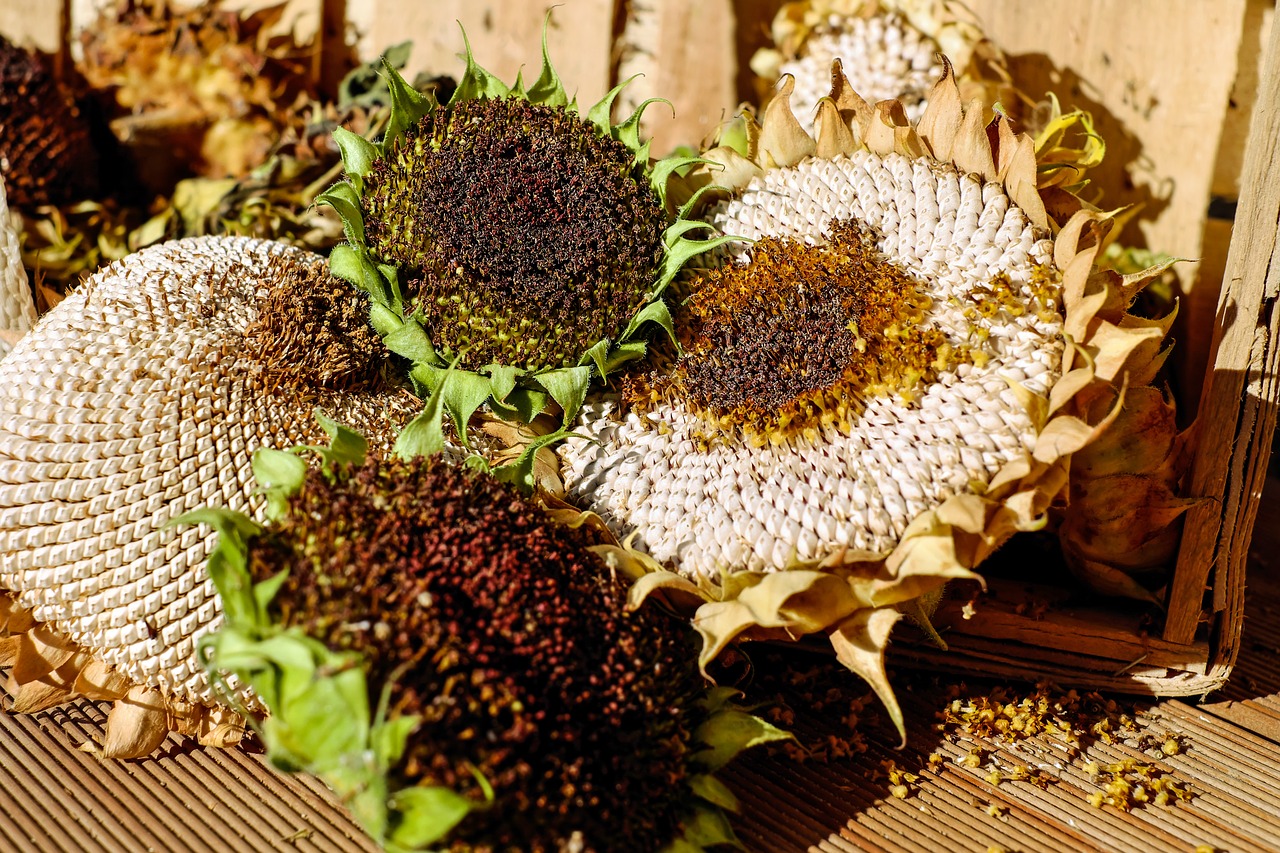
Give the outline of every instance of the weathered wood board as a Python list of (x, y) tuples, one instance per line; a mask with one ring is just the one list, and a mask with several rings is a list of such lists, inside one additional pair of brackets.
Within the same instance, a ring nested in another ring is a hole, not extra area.
[(1242, 176), (1240, 205), (1227, 259), (1223, 297), (1219, 302), (1210, 351), (1211, 368), (1202, 400), (1199, 445), (1192, 472), (1190, 495), (1209, 499), (1188, 513), (1164, 637), (1175, 642), (1187, 642), (1197, 626), (1206, 579), (1213, 584), (1212, 610), (1239, 609), (1244, 587), (1243, 570), (1275, 424), (1280, 356), (1275, 343), (1280, 331), (1280, 312), (1275, 311), (1280, 292), (1280, 28), (1271, 28), (1267, 61), (1261, 76)]
[(579, 102), (591, 104), (611, 88), (611, 47), (615, 8), (611, 0), (538, 0), (534, 2), (503, 2), (499, 0), (438, 0), (428, 3), (406, 3), (395, 0), (347, 0), (347, 17), (355, 32), (357, 49), (362, 59), (374, 58), (386, 47), (411, 39), (415, 44), (406, 71), (409, 77), (420, 71), (458, 76), (464, 66), (458, 56), (465, 50), (459, 23), (465, 29), (477, 62), (505, 82), (511, 83), (522, 67), (527, 81), (537, 76), (541, 60), (539, 38), (548, 9), (555, 8), (547, 38), (549, 52), (569, 94), (577, 93)]

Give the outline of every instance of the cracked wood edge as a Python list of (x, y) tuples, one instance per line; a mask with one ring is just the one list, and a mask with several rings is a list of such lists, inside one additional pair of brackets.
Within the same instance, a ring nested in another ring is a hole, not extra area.
[(1206, 587), (1212, 573), (1213, 596), (1209, 618), (1218, 618), (1217, 666), (1230, 667), (1238, 648), (1242, 616), (1245, 559), (1262, 489), (1276, 415), (1276, 379), (1280, 358), (1275, 342), (1280, 329), (1280, 313), (1275, 310), (1280, 283), (1280, 135), (1280, 26), (1272, 28), (1246, 151), (1241, 198), (1227, 261), (1224, 288), (1218, 307), (1211, 349), (1212, 363), (1200, 400), (1200, 430), (1188, 494), (1208, 499), (1188, 513), (1171, 591), (1164, 638), (1172, 642), (1191, 642), (1201, 618)]

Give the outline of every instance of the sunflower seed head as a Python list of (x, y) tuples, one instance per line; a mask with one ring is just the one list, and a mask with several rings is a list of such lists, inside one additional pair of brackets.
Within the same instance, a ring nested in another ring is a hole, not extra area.
[(576, 829), (601, 848), (620, 833), (641, 849), (658, 849), (670, 840), (691, 802), (686, 787), (691, 755), (702, 747), (690, 735), (706, 717), (698, 710), (706, 692), (694, 664), (691, 639), (657, 609), (625, 610), (626, 586), (613, 579), (594, 549), (600, 534), (587, 527), (554, 525), (540, 507), (489, 477), (429, 457), (337, 469), (329, 476), (313, 469), (283, 515), (249, 548), (249, 568), (258, 583), (288, 570), (271, 606), (274, 618), (324, 642), (328, 648), (362, 655), (372, 706), (387, 689), (388, 715), (421, 717), (388, 781), (393, 787), (446, 786), (482, 803), (488, 787), (494, 802), (450, 835), (477, 847), (555, 849)]
[[(959, 492), (981, 490), (1003, 466), (1030, 452), (1037, 428), (1010, 387), (1011, 381), (1044, 396), (1060, 376), (1062, 322), (1051, 265), (1052, 241), (1034, 227), (998, 186), (935, 161), (861, 152), (831, 160), (809, 159), (792, 168), (769, 170), (738, 196), (713, 208), (709, 218), (723, 232), (753, 239), (772, 237), (819, 241), (832, 222), (855, 221), (881, 235), (876, 247), (887, 262), (918, 281), (930, 300), (921, 325), (940, 333), (953, 348), (973, 351), (973, 361), (944, 368), (915, 395), (866, 395), (856, 415), (755, 447), (749, 437), (722, 435), (708, 442), (706, 421), (692, 404), (675, 401), (641, 412), (599, 403), (580, 428), (589, 440), (570, 440), (565, 448), (570, 493), (625, 531), (633, 530), (656, 559), (673, 562), (686, 574), (715, 579), (723, 569), (778, 570), (798, 562), (821, 561), (843, 551), (883, 554), (892, 550), (913, 519)], [(740, 261), (750, 259), (740, 243)]]
[[(19, 240), (14, 218), (10, 214), (3, 180), (0, 180), (0, 332), (20, 333), (30, 328), (35, 322), (36, 314), (25, 268), (22, 263)], [(0, 359), (7, 353), (11, 344), (0, 334)]]
[(529, 370), (576, 366), (589, 348), (601, 339), (616, 339), (642, 305), (649, 300), (662, 263), (666, 216), (660, 199), (626, 145), (604, 134), (570, 108), (533, 104), (519, 97), (473, 99), (433, 110), (392, 143), (366, 179), (363, 199), (366, 235), (374, 255), (398, 264), (436, 345), (449, 359), (461, 354), (463, 367), (475, 370), (493, 362)]
[(894, 99), (913, 123), (921, 118), (934, 82), (944, 72), (940, 56), (945, 55), (957, 70), (966, 101), (976, 97), (989, 104), (999, 101), (1017, 105), (1010, 89), (1003, 56), (985, 37), (979, 24), (965, 8), (940, 0), (801, 0), (783, 5), (775, 17), (771, 29), (773, 46), (760, 49), (751, 60), (762, 102), (769, 100), (778, 78), (789, 75), (796, 81), (791, 104), (803, 129), (813, 134), (816, 106), (830, 92), (833, 62), (839, 61), (852, 88), (870, 103)]
[(937, 56), (939, 47), (934, 40), (911, 25), (897, 13), (859, 17), (848, 17), (832, 14), (810, 34), (803, 44), (799, 56), (782, 63), (778, 73), (792, 75), (797, 83), (791, 100), (794, 112), (807, 131), (812, 132), (817, 103), (829, 93), (832, 61), (839, 59), (854, 89), (870, 102), (896, 98), (902, 103), (909, 119), (919, 120), (925, 105), (925, 99), (933, 83), (943, 71)]
[(195, 657), (196, 640), (220, 621), (220, 604), (204, 567), (214, 535), (205, 528), (167, 526), (185, 511), (213, 503), (244, 510), (261, 510), (261, 500), (254, 497), (250, 455), (258, 447), (316, 443), (323, 437), (311, 414), (316, 407), (367, 433), (375, 446), (388, 447), (398, 425), (411, 418), (417, 407), (405, 394), (373, 380), (336, 392), (296, 371), (282, 371), (254, 330), (282, 307), (271, 296), (304, 276), (322, 293), (328, 276), (319, 257), (280, 244), (242, 238), (194, 238), (147, 249), (99, 271), (37, 324), (0, 367), (0, 582), (34, 618), (133, 680), (183, 700), (211, 705), (213, 696)]
[(28, 208), (46, 204), (61, 204), (89, 196), (98, 188), (98, 160), (87, 123), (72, 100), (62, 92), (51, 72), (38, 55), (16, 46), (0, 35), (0, 171), (7, 185), (10, 201), (17, 208)]

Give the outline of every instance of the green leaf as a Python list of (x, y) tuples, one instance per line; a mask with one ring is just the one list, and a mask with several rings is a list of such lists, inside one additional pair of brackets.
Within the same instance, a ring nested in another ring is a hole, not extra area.
[(434, 393), (440, 386), (448, 370), (448, 366), (439, 367), (428, 364), (417, 364), (410, 370), (410, 378), (419, 386), (426, 389), (430, 393)]
[(338, 92), (338, 106), (340, 110), (348, 106), (357, 105), (368, 108), (385, 107), (390, 105), (390, 96), (386, 82), (378, 72), (384, 60), (397, 69), (401, 69), (407, 64), (412, 48), (412, 41), (406, 41), (386, 48), (381, 59), (362, 64), (348, 72), (339, 83)]
[(474, 454), (466, 456), (462, 463), (462, 467), (465, 469), (478, 472), (485, 474), (493, 474), (493, 469), (489, 462), (481, 456)]
[(464, 42), (464, 57), (466, 68), (449, 103), (450, 106), (469, 100), (484, 98), (502, 98), (510, 94), (511, 89), (476, 63), (464, 28), (459, 24)]
[(720, 808), (730, 811), (737, 811), (739, 806), (738, 799), (726, 785), (715, 777), (709, 774), (699, 774), (690, 777), (688, 783), (694, 794)]
[[(677, 219), (693, 221), (693, 212), (699, 208), (703, 201), (704, 196), (719, 192), (723, 194), (724, 188), (714, 183), (710, 183), (697, 188), (685, 203), (677, 210)], [(703, 161), (715, 166), (721, 166), (713, 161)], [(734, 239), (741, 241), (742, 237)]]
[(340, 152), (345, 172), (359, 196), (363, 190), (363, 178), (368, 174), (379, 155), (376, 147), (364, 137), (338, 126), (333, 132), (333, 139)]
[(615, 129), (612, 134), (614, 138), (626, 145), (635, 156), (635, 164), (648, 169), (650, 141), (646, 140), (642, 143), (640, 139), (640, 125), (642, 114), (651, 103), (664, 103), (671, 107), (671, 102), (663, 98), (649, 98), (642, 102), (628, 119)]
[(515, 388), (503, 401), (499, 402), (491, 398), (489, 404), (495, 416), (503, 420), (529, 423), (546, 409), (549, 397), (546, 392), (532, 388)]
[[(390, 819), (388, 812), (388, 782), (385, 775), (370, 767), (363, 754), (351, 756), (339, 766), (326, 772), (323, 778), (361, 826), (381, 846), (385, 846), (387, 830)], [(388, 853), (402, 853), (402, 848), (386, 847)]]
[[(273, 710), (273, 716), (287, 723), (288, 731), (282, 733), (282, 740), (291, 753), (307, 757), (309, 770), (322, 774), (340, 762), (345, 754), (362, 752), (367, 746), (369, 709), (367, 697), (363, 694), (353, 697), (353, 686), (363, 691), (366, 677), (360, 668), (354, 666), (334, 675), (310, 679), (301, 690), (283, 695), (281, 707)], [(301, 670), (292, 670), (289, 674), (301, 677)]]
[(365, 241), (363, 217), (358, 190), (348, 181), (339, 181), (323, 192), (316, 196), (315, 202), (329, 205), (335, 209), (343, 223), (344, 235), (349, 242), (358, 245), (364, 245)]
[(329, 438), (329, 446), (324, 448), (310, 448), (322, 455), (326, 465), (331, 467), (339, 463), (360, 466), (366, 462), (368, 447), (367, 439), (361, 434), (330, 417), (321, 408), (315, 408), (312, 413)]
[(562, 427), (555, 432), (538, 437), (525, 446), (520, 455), (516, 460), (491, 470), (492, 475), (501, 482), (512, 484), (526, 494), (531, 494), (537, 485), (533, 470), (537, 452), (544, 447), (564, 439), (573, 434)]
[(684, 233), (695, 228), (711, 228), (709, 224), (688, 220), (677, 220), (664, 233), (664, 240), (668, 240), (668, 247), (664, 257), (662, 272), (655, 289), (660, 292), (666, 288), (687, 262), (694, 257), (729, 243), (741, 242), (740, 238), (727, 235), (712, 239), (695, 240), (684, 237)]
[(375, 264), (375, 267), (385, 282), (392, 299), (390, 304), (399, 315), (403, 315), (403, 292), (400, 284), (398, 268), (391, 264)]
[(435, 367), (444, 366), (428, 335), (416, 317), (410, 317), (401, 326), (384, 337), (384, 342), (390, 351), (406, 358), (415, 365), (425, 364)]
[(218, 533), (218, 541), (209, 555), (206, 571), (219, 593), (226, 623), (234, 627), (256, 628), (260, 625), (247, 564), (247, 549), (249, 540), (262, 533), (263, 527), (242, 513), (215, 507), (204, 507), (186, 513), (170, 521), (167, 526), (207, 524)]
[(585, 364), (589, 361), (596, 366), (598, 374), (603, 378), (608, 376), (607, 361), (610, 346), (610, 342), (607, 338), (599, 341), (584, 353), (583, 357), (579, 360), (579, 364)]
[(593, 368), (589, 365), (570, 368), (563, 368), (536, 374), (533, 377), (563, 409), (563, 423), (570, 424), (575, 419), (590, 385)]
[(422, 412), (400, 432), (392, 450), (402, 460), (410, 460), (419, 456), (428, 456), (441, 453), (446, 445), (443, 429), (443, 396), (439, 387), (429, 395)]
[(493, 364), (485, 368), (490, 377), (491, 394), (494, 400), (500, 402), (505, 400), (510, 393), (514, 390), (517, 379), (524, 371), (519, 368), (508, 366)]
[(587, 121), (592, 124), (604, 135), (612, 136), (613, 127), (611, 118), (614, 102), (623, 89), (633, 81), (643, 75), (637, 74), (630, 77), (613, 88), (599, 101), (588, 109), (587, 113), (582, 117)]
[(373, 327), (384, 340), (399, 330), (405, 324), (399, 313), (391, 308), (375, 300), (370, 304), (370, 323)]
[(632, 319), (620, 337), (620, 342), (627, 342), (638, 332), (643, 324), (649, 322), (655, 323), (665, 330), (671, 340), (675, 341), (674, 322), (669, 309), (663, 300), (659, 299), (650, 303), (636, 315)]
[(472, 415), (491, 396), (492, 390), (490, 380), (486, 377), (470, 371), (454, 370), (443, 380), (444, 407), (453, 422), (462, 447), (468, 447), (467, 428)]
[(684, 167), (695, 164), (713, 164), (713, 162), (704, 158), (681, 156), (669, 156), (656, 162), (650, 171), (649, 178), (651, 185), (659, 197), (661, 205), (666, 209), (668, 183), (672, 174)]
[(644, 358), (648, 350), (647, 342), (640, 340), (623, 342), (611, 352), (604, 366), (603, 376), (611, 375), (618, 367), (631, 361)]
[(682, 840), (700, 850), (721, 845), (728, 845), (743, 849), (741, 843), (737, 838), (727, 817), (720, 809), (704, 808), (696, 809), (693, 818), (685, 822)]
[(377, 724), (371, 731), (371, 746), (379, 766), (386, 768), (394, 767), (402, 756), (406, 747), (408, 739), (421, 723), (421, 717), (414, 715), (406, 715)]
[(724, 708), (708, 717), (694, 732), (694, 739), (710, 747), (692, 755), (691, 761), (710, 772), (715, 772), (724, 766), (743, 750), (769, 742), (791, 739), (792, 735), (753, 715), (735, 708)]
[(361, 268), (360, 253), (357, 249), (348, 244), (340, 244), (331, 250), (329, 258), (329, 269), (332, 274), (362, 289), (368, 290), (364, 285), (364, 276)]
[[(329, 256), (329, 269), (334, 275), (355, 285), (370, 295), (374, 303), (371, 310), (371, 319), (381, 335), (385, 334), (373, 313), (378, 307), (388, 308), (395, 304), (394, 295), (365, 248), (344, 243), (334, 247)], [(397, 314), (397, 324), (400, 322)]]
[(532, 86), (527, 89), (526, 96), (531, 103), (557, 107), (567, 106), (569, 100), (563, 85), (554, 68), (549, 57), (547, 36), (550, 26), (553, 9), (549, 8), (544, 19), (542, 38), (542, 64), (539, 76)]
[[(271, 637), (239, 646), (220, 646), (217, 662), (221, 668), (251, 675), (257, 670), (272, 668), (278, 669), (282, 676), (280, 693), (272, 698), (277, 705), (271, 711), (281, 713), (283, 705), (290, 697), (302, 694), (316, 677), (315, 640), (310, 640), (300, 633), (277, 633)], [(321, 645), (318, 650), (328, 653), (326, 649)]]
[(270, 448), (259, 448), (252, 456), (252, 471), (262, 493), (266, 496), (267, 502), (266, 514), (269, 520), (277, 520), (287, 515), (289, 498), (301, 488), (306, 476), (306, 462), (294, 453)]
[(207, 524), (222, 536), (243, 542), (263, 532), (263, 527), (243, 513), (218, 507), (201, 507), (183, 514), (169, 522), (167, 526)]
[[(244, 631), (238, 629), (227, 622), (211, 635), (206, 635), (209, 641), (204, 643), (201, 660), (209, 674), (229, 672), (252, 686), (262, 703), (269, 708), (279, 707), (279, 695), (275, 668), (256, 651), (260, 641)], [(256, 630), (251, 632), (255, 635), (262, 632)]]
[(733, 699), (742, 695), (741, 691), (733, 687), (719, 686), (712, 686), (707, 689), (704, 696), (697, 701), (698, 706), (709, 715), (723, 708)]
[(410, 849), (417, 849), (440, 841), (464, 818), (471, 812), (474, 806), (471, 801), (449, 788), (415, 786), (399, 790), (391, 795), (391, 806), (400, 816), (389, 836), (390, 843)]
[(383, 57), (383, 75), (387, 82), (391, 97), (391, 109), (386, 130), (381, 145), (381, 150), (384, 155), (392, 145), (404, 132), (410, 126), (415, 124), (435, 107), (434, 99), (427, 96), (410, 86), (395, 68)]
[(289, 570), (286, 568), (267, 579), (254, 585), (252, 591), (254, 599), (258, 609), (259, 624), (266, 624), (269, 620), (267, 608), (289, 576)]

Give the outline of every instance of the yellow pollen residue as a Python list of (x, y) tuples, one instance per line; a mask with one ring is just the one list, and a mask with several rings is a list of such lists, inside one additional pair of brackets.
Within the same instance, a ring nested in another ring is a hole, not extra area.
[(883, 257), (869, 228), (855, 221), (832, 223), (825, 243), (812, 246), (790, 239), (764, 238), (752, 245), (747, 261), (704, 273), (691, 284), (690, 296), (676, 316), (677, 337), (684, 353), (677, 359), (668, 351), (658, 370), (626, 382), (623, 394), (640, 409), (675, 404), (698, 411), (707, 425), (707, 441), (718, 434), (741, 436), (758, 446), (804, 436), (815, 438), (827, 427), (850, 432), (870, 397), (893, 396), (910, 406), (942, 372), (987, 358), (979, 342), (951, 343), (941, 330), (925, 324), (933, 303), (918, 280)]
[(1059, 317), (1060, 288), (1057, 277), (1048, 267), (1038, 266), (1033, 269), (1028, 289), (1031, 300), (1002, 272), (986, 283), (973, 288), (959, 307), (962, 315), (969, 323), (969, 341), (975, 344), (986, 344), (991, 330), (985, 325), (1000, 318), (1017, 319), (1033, 310), (1042, 322), (1052, 322)]

